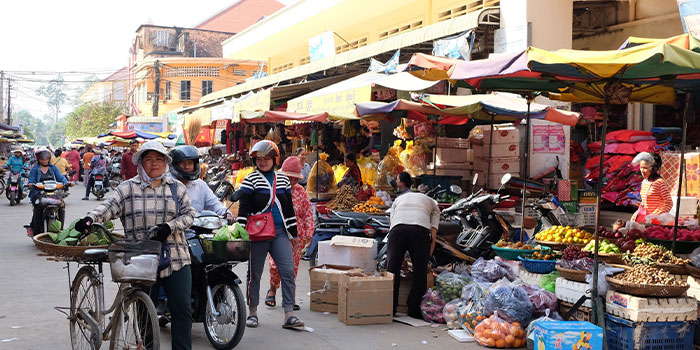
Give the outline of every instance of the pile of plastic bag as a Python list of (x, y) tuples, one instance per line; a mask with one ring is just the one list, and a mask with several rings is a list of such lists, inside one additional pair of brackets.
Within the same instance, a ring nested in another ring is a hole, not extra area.
[(444, 271), (438, 275), (435, 282), (435, 289), (440, 292), (440, 294), (445, 301), (451, 301), (460, 298), (464, 286), (471, 283), (471, 278), (466, 273), (462, 274), (456, 274), (448, 271)]
[(314, 198), (318, 195), (320, 197), (329, 197), (336, 194), (337, 188), (333, 170), (326, 160), (329, 154), (323, 153), (319, 155), (320, 159), (315, 163), (311, 170), (307, 183), (307, 192), (310, 198)]
[(438, 323), (446, 323), (443, 315), (443, 311), (446, 303), (437, 290), (428, 289), (428, 290), (422, 299), (421, 306), (421, 312), (423, 319), (429, 322)]
[(488, 282), (492, 283), (500, 280), (506, 278), (511, 281), (516, 279), (517, 275), (513, 271), (508, 264), (496, 259), (492, 260), (486, 260), (480, 257), (472, 266), (471, 272), (474, 280), (478, 282)]
[(512, 283), (506, 279), (493, 284), (489, 290), (484, 305), (485, 314), (491, 315), (498, 310), (500, 316), (511, 322), (516, 321), (526, 325), (532, 317), (533, 313), (533, 306), (527, 293), (522, 285)]

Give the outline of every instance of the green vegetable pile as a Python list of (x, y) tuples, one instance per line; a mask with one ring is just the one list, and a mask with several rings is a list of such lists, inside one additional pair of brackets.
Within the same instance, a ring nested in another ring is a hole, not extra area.
[(457, 202), (460, 198), (461, 197), (451, 195), (446, 193), (444, 193), (436, 199), (439, 203), (449, 203), (453, 204)]
[(213, 239), (217, 241), (226, 241), (239, 240), (237, 239), (244, 240), (249, 240), (249, 236), (247, 231), (238, 223), (233, 224), (235, 225), (226, 226), (226, 225), (217, 230)]
[[(74, 228), (79, 219), (76, 219), (67, 227), (62, 230), (60, 230), (62, 223), (58, 220), (54, 221), (48, 228), (50, 237), (54, 243), (63, 246), (92, 246), (107, 245), (111, 242), (109, 240), (102, 231), (94, 227), (91, 229), (90, 233), (81, 239), (81, 233)], [(105, 223), (104, 226), (111, 231), (114, 229), (114, 225), (111, 221)]]

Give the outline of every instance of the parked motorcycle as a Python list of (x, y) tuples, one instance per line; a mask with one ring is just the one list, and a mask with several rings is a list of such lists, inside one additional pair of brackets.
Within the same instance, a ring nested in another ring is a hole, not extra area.
[(97, 172), (90, 175), (94, 180), (92, 188), (91, 193), (96, 196), (98, 200), (103, 198), (107, 191), (104, 182), (106, 179), (107, 174), (104, 172)]
[(23, 181), (22, 177), (29, 177), (25, 172), (19, 172), (11, 170), (6, 188), (6, 196), (10, 202), (10, 206), (17, 204), (23, 199), (25, 195), (23, 189), (26, 185)]
[(110, 188), (114, 189), (119, 186), (122, 181), (121, 170), (121, 159), (117, 157), (114, 157), (111, 162), (111, 166), (109, 172), (109, 178)]
[[(186, 234), (191, 259), (192, 285), (191, 295), (192, 299), (192, 316), (194, 322), (202, 322), (207, 338), (215, 349), (232, 349), (239, 343), (244, 333), (246, 316), (245, 301), (239, 286), (242, 280), (231, 270), (236, 264), (248, 260), (249, 248), (250, 241), (234, 241), (230, 242), (213, 240), (214, 232), (228, 223), (226, 219), (222, 218), (212, 211), (202, 211), (197, 213), (193, 224)], [(159, 313), (159, 323), (162, 327), (170, 323), (170, 314), (167, 310), (167, 299), (164, 307), (158, 307)]]
[[(43, 205), (43, 220), (45, 221), (46, 225), (44, 232), (48, 231), (48, 227), (56, 220), (60, 220), (62, 227), (65, 220), (65, 208), (64, 199), (69, 195), (67, 186), (54, 180), (50, 180), (33, 184), (40, 191), (34, 200), (34, 205)], [(34, 232), (35, 235), (42, 232)]]

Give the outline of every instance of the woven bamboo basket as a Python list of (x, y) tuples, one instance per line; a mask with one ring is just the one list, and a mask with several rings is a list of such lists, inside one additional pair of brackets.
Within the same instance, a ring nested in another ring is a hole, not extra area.
[(679, 286), (649, 285), (631, 283), (617, 279), (612, 276), (606, 276), (606, 280), (613, 289), (622, 293), (645, 297), (677, 297), (683, 295), (689, 289), (689, 285)]

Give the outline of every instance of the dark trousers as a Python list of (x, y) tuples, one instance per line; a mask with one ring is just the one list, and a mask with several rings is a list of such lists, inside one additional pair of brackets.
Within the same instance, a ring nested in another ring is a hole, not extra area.
[[(44, 232), (45, 228), (45, 219), (43, 213), (45, 206), (40, 204), (36, 204), (32, 202), (33, 208), (33, 214), (31, 222), (31, 226), (33, 231), (33, 235), (37, 235)], [(63, 228), (65, 219), (65, 205), (62, 205), (59, 209), (58, 213), (59, 217), (58, 218), (61, 222), (61, 228)], [(36, 195), (35, 198), (39, 198)]]
[(191, 297), (192, 279), (191, 266), (187, 265), (178, 271), (173, 272), (171, 276), (164, 278), (158, 278), (156, 282), (150, 289), (150, 296), (154, 304), (157, 305), (161, 286), (165, 289), (169, 309), (171, 313), (171, 341), (173, 350), (180, 349), (192, 349), (192, 343), (191, 337), (192, 329), (192, 316)]
[(430, 231), (422, 226), (414, 225), (406, 225), (400, 224), (393, 227), (390, 232), (387, 247), (387, 257), (388, 271), (394, 274), (394, 287), (393, 312), (396, 313), (398, 302), (401, 269), (406, 252), (408, 251), (413, 265), (413, 276), (411, 288), (407, 300), (408, 316), (416, 318), (422, 318), (420, 308), (421, 300), (427, 289), (427, 267), (429, 259), (430, 248), (431, 242)]
[[(85, 197), (89, 197), (89, 195), (93, 186), (95, 181), (93, 176), (88, 175), (89, 177), (88, 181), (86, 185), (86, 192)], [(110, 188), (109, 187), (109, 177), (105, 175), (104, 177), (103, 175), (103, 187), (106, 189)]]

